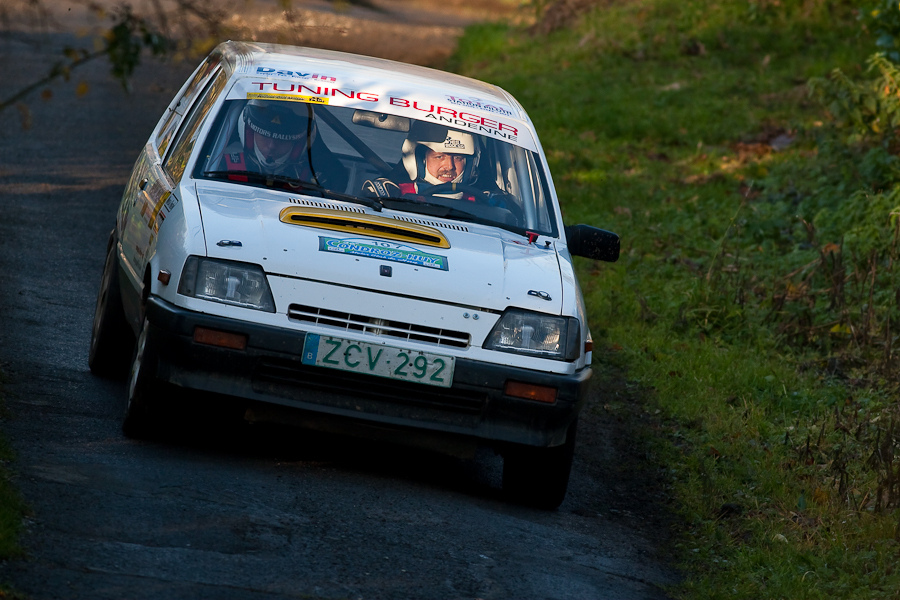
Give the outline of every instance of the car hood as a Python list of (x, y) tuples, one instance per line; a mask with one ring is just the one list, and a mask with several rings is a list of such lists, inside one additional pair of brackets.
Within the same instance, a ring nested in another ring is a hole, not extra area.
[[(212, 183), (197, 186), (208, 256), (260, 264), (268, 274), (310, 280), (497, 311), (513, 306), (559, 315), (562, 309), (563, 284), (554, 243), (532, 243), (515, 233), (491, 227), (435, 219), (425, 216), (386, 210), (377, 215), (362, 207), (301, 196), (291, 197), (288, 204), (284, 194), (251, 187)], [(434, 233), (446, 240), (435, 242)]]

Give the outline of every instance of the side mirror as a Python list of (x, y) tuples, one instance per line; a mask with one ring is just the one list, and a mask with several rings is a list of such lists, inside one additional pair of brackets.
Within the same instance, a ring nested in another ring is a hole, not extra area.
[(584, 224), (564, 227), (570, 253), (574, 255), (609, 262), (616, 262), (620, 252), (620, 239), (617, 234)]

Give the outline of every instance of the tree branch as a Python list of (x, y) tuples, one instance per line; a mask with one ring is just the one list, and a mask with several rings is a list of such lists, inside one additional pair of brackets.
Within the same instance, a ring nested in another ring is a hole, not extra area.
[(105, 49), (88, 54), (85, 54), (78, 58), (73, 60), (67, 64), (63, 61), (57, 62), (43, 78), (25, 87), (0, 103), (0, 113), (17, 103), (35, 90), (61, 77), (68, 78), (71, 71), (91, 61), (106, 55), (110, 52), (107, 47)]

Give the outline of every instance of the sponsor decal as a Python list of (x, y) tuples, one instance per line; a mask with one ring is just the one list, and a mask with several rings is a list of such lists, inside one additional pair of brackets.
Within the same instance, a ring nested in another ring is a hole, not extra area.
[[(270, 99), (283, 99), (271, 97), (279, 93), (287, 100), (301, 98), (304, 92), (319, 97), (324, 101), (319, 103), (327, 104), (327, 97), (331, 97), (361, 100), (367, 102), (378, 102), (378, 95), (371, 93), (302, 84), (272, 82), (268, 81), (253, 81), (250, 85), (260, 93), (267, 92), (262, 97)], [(253, 92), (248, 92), (247, 96), (250, 97)]]
[(352, 255), (396, 262), (445, 271), (448, 271), (448, 257), (427, 253), (410, 246), (391, 242), (379, 241), (368, 239), (343, 239), (319, 236), (319, 251)]
[(330, 102), (328, 98), (312, 96), (291, 95), (267, 93), (247, 93), (247, 99), (250, 100), (254, 99), (271, 100), (277, 100), (301, 102), (326, 105)]
[(178, 202), (178, 198), (175, 196), (170, 194), (168, 198), (165, 202), (165, 207), (167, 212), (171, 212), (175, 207)]
[(297, 71), (277, 69), (269, 67), (259, 66), (256, 71), (256, 74), (265, 76), (272, 75), (283, 77), (287, 77), (295, 79), (307, 79), (324, 81), (329, 82), (335, 82), (336, 78), (335, 77), (313, 73), (304, 73)]
[(416, 118), (427, 119), (468, 129), (494, 137), (507, 139), (514, 142), (518, 140), (518, 128), (508, 123), (455, 108), (398, 97), (390, 97), (389, 101), (392, 106), (419, 111), (424, 114)]
[(477, 98), (463, 98), (452, 96), (446, 96), (447, 101), (452, 104), (473, 109), (477, 109), (497, 114), (501, 114), (507, 116), (512, 116), (513, 112), (510, 110), (501, 106), (485, 102)]
[(451, 150), (466, 150), (465, 144), (462, 140), (456, 139), (449, 135), (444, 142), (444, 148)]
[(161, 195), (152, 208), (151, 216), (148, 222), (148, 226), (154, 233), (158, 232), (160, 224), (165, 218), (165, 214), (161, 211), (172, 192), (167, 191)]

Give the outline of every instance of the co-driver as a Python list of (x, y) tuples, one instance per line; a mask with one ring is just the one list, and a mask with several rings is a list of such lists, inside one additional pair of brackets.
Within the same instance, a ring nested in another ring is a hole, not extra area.
[(311, 106), (297, 102), (254, 100), (247, 102), (240, 115), (237, 122), (238, 139), (225, 149), (224, 158), (226, 170), (235, 172), (231, 179), (242, 180), (241, 171), (249, 171), (287, 177), (320, 185), (328, 189), (344, 190), (347, 178), (346, 172), (338, 159), (317, 138)]

